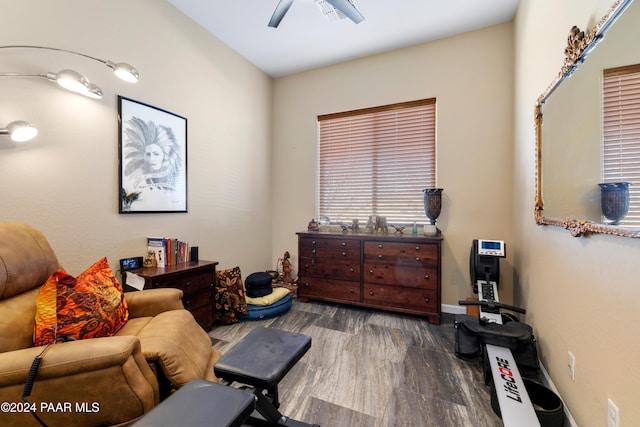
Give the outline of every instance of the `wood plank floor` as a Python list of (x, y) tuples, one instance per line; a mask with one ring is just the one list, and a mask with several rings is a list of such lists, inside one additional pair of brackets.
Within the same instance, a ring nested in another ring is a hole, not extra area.
[(484, 383), (480, 364), (455, 358), (453, 316), (445, 315), (441, 325), (431, 325), (423, 318), (318, 302), (304, 303), (294, 300), (291, 310), (277, 318), (214, 327), (209, 333), (216, 348), (224, 352), (256, 326), (271, 327), (289, 331), (303, 333), (312, 337), (312, 347), (279, 384), (281, 413), (294, 419), (329, 427), (375, 426), (384, 427), (502, 426), (502, 422), (491, 410), (489, 389)]

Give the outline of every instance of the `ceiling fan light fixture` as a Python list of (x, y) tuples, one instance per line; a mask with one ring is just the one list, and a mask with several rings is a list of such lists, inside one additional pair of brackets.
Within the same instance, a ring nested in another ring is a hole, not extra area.
[(343, 20), (348, 18), (343, 13), (336, 9), (325, 0), (314, 0), (316, 5), (321, 12), (324, 18), (331, 22), (335, 22)]

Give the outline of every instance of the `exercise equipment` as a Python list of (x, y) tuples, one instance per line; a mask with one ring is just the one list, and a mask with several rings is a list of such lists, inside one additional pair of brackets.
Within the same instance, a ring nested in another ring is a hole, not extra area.
[(502, 308), (525, 314), (524, 309), (499, 303), (498, 290), (500, 272), (499, 259), (506, 257), (506, 246), (503, 241), (474, 239), (472, 245), (470, 256), (470, 274), (474, 293), (479, 295), (478, 301), (459, 301), (459, 305), (479, 305), (480, 311), (479, 329), (473, 329), (475, 325), (472, 320), (460, 317), (456, 318), (456, 328), (464, 328), (466, 321), (471, 334), (475, 335), (484, 349), (482, 353), (485, 366), (485, 383), (488, 370), (490, 372), (496, 392), (502, 419), (505, 427), (541, 427), (510, 346), (513, 341), (502, 333), (503, 317)]
[(215, 364), (214, 371), (217, 376), (231, 385), (235, 383), (248, 386), (247, 388), (256, 398), (256, 413), (244, 423), (248, 425), (261, 426), (319, 427), (319, 425), (306, 423), (288, 418), (279, 412), (279, 403), (278, 384), (281, 380), (307, 351), (311, 346), (311, 337), (306, 335), (268, 328), (256, 327), (221, 357), (219, 361)]
[(280, 405), (278, 390), (278, 384), (311, 347), (311, 336), (270, 328), (256, 327), (222, 356), (214, 366), (215, 375), (221, 379), (220, 383), (214, 383), (202, 380), (195, 380), (185, 385), (134, 424), (135, 427), (173, 427), (178, 425), (182, 427), (198, 427), (203, 426), (224, 427), (256, 426), (321, 427), (316, 424), (310, 424), (294, 420), (280, 413), (278, 409)]

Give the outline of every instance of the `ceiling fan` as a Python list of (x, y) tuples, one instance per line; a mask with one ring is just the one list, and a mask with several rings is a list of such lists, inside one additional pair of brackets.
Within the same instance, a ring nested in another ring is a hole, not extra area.
[[(338, 14), (338, 12), (350, 19), (356, 24), (364, 20), (364, 16), (359, 12), (351, 0), (324, 0), (319, 3), (328, 3)], [(294, 0), (280, 0), (268, 24), (269, 27), (277, 28), (283, 18), (291, 6)], [(320, 0), (314, 0), (318, 2)]]

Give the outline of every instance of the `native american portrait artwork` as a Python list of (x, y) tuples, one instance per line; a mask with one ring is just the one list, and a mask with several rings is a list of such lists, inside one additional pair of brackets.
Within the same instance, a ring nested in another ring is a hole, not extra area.
[(120, 213), (153, 212), (186, 212), (186, 119), (169, 112), (119, 96), (119, 122), (120, 182), (119, 209)]

